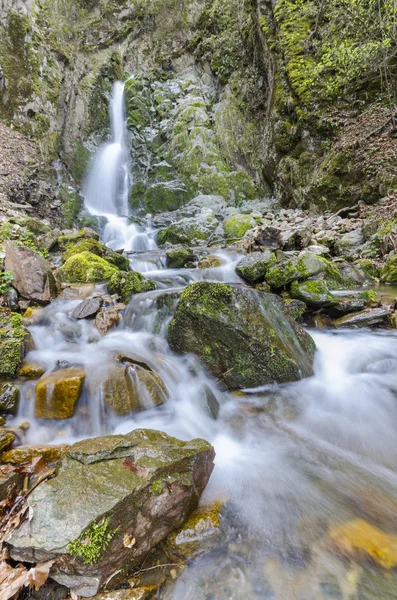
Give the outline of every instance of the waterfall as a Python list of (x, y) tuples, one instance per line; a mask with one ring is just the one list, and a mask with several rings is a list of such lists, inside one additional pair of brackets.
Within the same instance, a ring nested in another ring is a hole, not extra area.
[(116, 249), (122, 248), (128, 252), (142, 252), (156, 248), (156, 244), (150, 235), (135, 224), (129, 222), (129, 207), (128, 203), (129, 185), (128, 152), (128, 135), (127, 131), (124, 89), (125, 84), (121, 82), (114, 82), (109, 108), (111, 132), (110, 141), (99, 148), (94, 160), (83, 190), (83, 195), (86, 209), (94, 216), (106, 218), (106, 223), (102, 232), (103, 241), (110, 247)]

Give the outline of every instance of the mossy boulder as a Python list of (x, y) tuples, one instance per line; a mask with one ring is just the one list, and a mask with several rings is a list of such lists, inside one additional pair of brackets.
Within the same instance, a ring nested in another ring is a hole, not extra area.
[(75, 407), (81, 393), (85, 376), (83, 368), (77, 367), (70, 367), (65, 369), (61, 369), (47, 374), (38, 381), (35, 388), (35, 414), (36, 418), (61, 420), (70, 418), (74, 415)]
[(15, 440), (16, 438), (15, 434), (13, 432), (3, 428), (0, 428), (0, 452), (2, 452), (10, 447)]
[(37, 487), (29, 497), (29, 533), (22, 524), (7, 541), (13, 560), (34, 563), (41, 560), (54, 560), (51, 570), (51, 578), (68, 587), (78, 596), (91, 597), (104, 588), (120, 588), (131, 573), (137, 570), (151, 549), (158, 544), (175, 528), (180, 528), (191, 512), (195, 510), (213, 469), (214, 450), (208, 442), (200, 439), (183, 442), (157, 431), (137, 429), (128, 434), (89, 439), (74, 444), (64, 455), (56, 476)]
[(48, 464), (56, 462), (60, 459), (69, 447), (68, 445), (64, 444), (63, 445), (49, 446), (22, 446), (3, 452), (0, 457), (0, 462), (2, 463), (16, 465), (22, 465), (31, 462), (33, 458), (40, 457)]
[(243, 258), (238, 264), (236, 268), (238, 275), (251, 284), (254, 284), (262, 282), (266, 279), (267, 272), (276, 261), (275, 254), (269, 250), (262, 252), (256, 252)]
[(380, 271), (379, 267), (375, 264), (375, 262), (370, 259), (360, 259), (354, 262), (354, 264), (359, 266), (364, 272), (367, 276), (373, 279), (378, 279), (380, 275)]
[(27, 349), (29, 341), (29, 334), (23, 325), (21, 315), (13, 312), (6, 308), (0, 308), (0, 377), (10, 378), (15, 376)]
[(387, 262), (381, 270), (381, 280), (386, 283), (397, 283), (397, 256), (393, 256), (392, 258), (387, 261)]
[(321, 308), (334, 306), (338, 303), (337, 299), (331, 294), (325, 281), (319, 280), (308, 280), (301, 282), (293, 282), (290, 289), (290, 293), (293, 298), (300, 300), (306, 303), (307, 306), (314, 308)]
[(111, 264), (106, 260), (88, 251), (84, 251), (80, 253), (72, 255), (58, 270), (57, 274), (57, 278), (61, 281), (69, 283), (92, 283), (106, 281), (110, 280), (118, 271), (117, 267)]
[(283, 258), (271, 266), (267, 273), (266, 281), (273, 289), (278, 289), (286, 286), (294, 281), (304, 280), (319, 274), (325, 273), (327, 269), (324, 259), (320, 258), (309, 252), (302, 252), (297, 256), (290, 258)]
[(15, 415), (17, 414), (20, 394), (19, 387), (15, 384), (11, 382), (0, 382), (0, 413)]
[(45, 370), (43, 366), (39, 363), (35, 361), (25, 361), (18, 370), (18, 378), (24, 380), (32, 380), (39, 379), (43, 375)]
[(118, 294), (122, 299), (124, 303), (128, 303), (135, 294), (154, 290), (156, 286), (154, 282), (145, 278), (141, 273), (133, 271), (125, 272), (119, 271), (113, 274), (108, 284), (108, 291), (112, 294)]
[(123, 416), (162, 405), (168, 397), (168, 390), (159, 375), (148, 368), (144, 368), (138, 365), (130, 365), (113, 367), (106, 378), (102, 385), (102, 395), (105, 408), (118, 416)]
[(64, 252), (62, 257), (64, 262), (65, 262), (71, 257), (77, 254), (87, 251), (105, 259), (109, 263), (121, 270), (128, 270), (129, 266), (129, 261), (127, 257), (101, 244), (96, 239), (82, 239), (76, 245), (70, 244), (67, 250)]
[[(212, 374), (230, 389), (237, 389), (255, 387), (269, 383), (293, 381), (312, 374), (313, 345), (310, 351), (306, 351), (298, 337), (297, 328), (284, 313), (276, 297), (270, 294), (258, 293), (248, 289), (219, 283), (199, 282), (189, 286), (183, 291), (173, 319), (169, 326), (167, 337), (171, 348), (177, 352), (191, 352), (197, 355)], [(308, 335), (302, 332), (302, 338)]]
[(177, 268), (183, 268), (186, 263), (194, 261), (196, 258), (191, 249), (181, 246), (177, 246), (167, 251), (166, 256), (167, 267), (172, 269)]
[(167, 243), (184, 245), (201, 244), (211, 238), (219, 223), (213, 214), (210, 212), (203, 215), (198, 215), (197, 217), (185, 218), (173, 223), (164, 229), (160, 229), (157, 235), (157, 243), (161, 246)]
[(147, 189), (144, 196), (145, 200), (145, 208), (148, 213), (158, 213), (177, 210), (188, 198), (187, 192), (185, 186), (179, 182), (168, 182), (166, 183), (158, 183), (154, 184)]
[(223, 222), (223, 226), (224, 232), (226, 239), (231, 240), (237, 240), (242, 238), (248, 230), (253, 228), (257, 224), (255, 220), (249, 215), (243, 214), (232, 214), (226, 218)]
[(92, 239), (98, 241), (99, 239), (99, 234), (95, 231), (89, 227), (85, 227), (78, 231), (69, 234), (65, 234), (59, 237), (57, 241), (59, 247), (61, 251), (64, 251), (71, 247), (75, 246), (78, 242), (84, 239)]

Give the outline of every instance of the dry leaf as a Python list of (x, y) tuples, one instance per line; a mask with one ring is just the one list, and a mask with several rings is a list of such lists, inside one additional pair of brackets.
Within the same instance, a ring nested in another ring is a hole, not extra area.
[(45, 582), (47, 581), (51, 567), (55, 561), (48, 561), (37, 565), (29, 570), (26, 569), (23, 565), (19, 564), (15, 567), (12, 567), (4, 561), (0, 563), (0, 600), (8, 600), (18, 593), (23, 587), (29, 586), (34, 587), (36, 591), (40, 589)]
[(124, 536), (123, 541), (124, 547), (128, 548), (132, 548), (135, 544), (136, 543), (136, 539), (127, 533)]
[(123, 461), (123, 467), (135, 473), (138, 471), (137, 465), (129, 458), (125, 458)]

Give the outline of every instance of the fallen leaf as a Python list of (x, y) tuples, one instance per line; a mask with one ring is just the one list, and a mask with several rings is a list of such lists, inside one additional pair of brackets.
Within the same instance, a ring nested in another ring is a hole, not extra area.
[(128, 548), (132, 548), (135, 544), (136, 543), (136, 539), (127, 533), (124, 536), (123, 541), (124, 547)]
[(129, 458), (125, 458), (123, 461), (123, 467), (135, 473), (138, 471), (137, 465)]

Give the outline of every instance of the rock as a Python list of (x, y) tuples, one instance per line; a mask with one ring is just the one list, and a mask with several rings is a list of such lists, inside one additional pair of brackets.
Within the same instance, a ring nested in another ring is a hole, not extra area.
[(219, 224), (211, 209), (203, 209), (199, 215), (194, 217), (187, 217), (179, 220), (160, 230), (157, 235), (157, 243), (161, 246), (167, 243), (185, 245), (198, 244), (202, 244), (206, 241), (213, 235)]
[(364, 239), (362, 231), (359, 229), (357, 229), (344, 234), (338, 238), (335, 244), (335, 249), (339, 255), (350, 254), (355, 254), (358, 250), (360, 246), (364, 243)]
[(29, 333), (23, 325), (21, 314), (11, 312), (8, 308), (0, 308), (0, 377), (14, 377), (20, 365), (25, 354), (30, 348), (30, 344), (31, 338)]
[(381, 270), (381, 281), (388, 283), (397, 283), (397, 255), (390, 258)]
[(19, 388), (16, 384), (9, 382), (2, 382), (0, 385), (0, 412), (7, 414), (16, 415), (18, 410), (19, 400)]
[(65, 300), (72, 300), (85, 299), (90, 297), (95, 291), (95, 285), (91, 284), (76, 284), (78, 285), (61, 284), (63, 289), (62, 290), (58, 297)]
[(138, 365), (130, 365), (128, 366), (113, 367), (108, 375), (102, 385), (104, 406), (109, 410), (118, 416), (122, 416), (148, 409), (161, 405), (168, 397), (168, 391), (164, 383), (157, 373)]
[(307, 311), (307, 306), (305, 302), (297, 299), (288, 299), (284, 301), (285, 306), (284, 310), (287, 315), (292, 319), (300, 323), (304, 315)]
[(94, 317), (99, 310), (102, 304), (102, 299), (99, 297), (95, 297), (93, 298), (89, 298), (80, 303), (72, 312), (72, 317), (79, 319), (85, 319), (90, 317)]
[(284, 258), (271, 266), (267, 274), (267, 283), (273, 288), (277, 289), (285, 286), (295, 281), (304, 280), (319, 274), (326, 272), (327, 268), (326, 264), (323, 259), (317, 257), (306, 251), (290, 258)]
[(58, 461), (63, 455), (69, 447), (68, 445), (64, 444), (63, 445), (51, 446), (20, 446), (2, 453), (0, 457), (0, 463), (20, 465), (31, 462), (33, 458), (40, 457), (48, 464)]
[(106, 281), (110, 280), (112, 276), (118, 272), (118, 268), (112, 265), (104, 259), (88, 251), (85, 251), (78, 254), (73, 255), (58, 269), (57, 278), (61, 281), (69, 283), (92, 283)]
[[(182, 294), (173, 319), (168, 328), (167, 337), (171, 348), (177, 352), (192, 352), (200, 358), (211, 373), (216, 376), (230, 389), (237, 389), (255, 387), (273, 382), (293, 381), (312, 374), (312, 360), (314, 349), (314, 342), (302, 331), (302, 346), (292, 324), (280, 307), (278, 298), (270, 294), (258, 293), (246, 288), (218, 283), (198, 282), (187, 287)], [(307, 351), (303, 348), (305, 344), (303, 337), (308, 342)]]
[(236, 268), (237, 274), (250, 283), (253, 284), (264, 281), (269, 268), (276, 262), (276, 258), (273, 252), (266, 250), (263, 252), (255, 252), (243, 258), (238, 264)]
[(32, 380), (39, 379), (43, 375), (45, 370), (43, 366), (39, 363), (35, 361), (25, 361), (21, 366), (18, 371), (18, 378), (24, 380)]
[(330, 250), (328, 246), (320, 245), (309, 245), (306, 250), (318, 256), (325, 256), (330, 254)]
[(217, 399), (211, 389), (208, 385), (204, 385), (203, 390), (203, 397), (202, 406), (209, 416), (215, 420), (218, 418), (220, 407), (219, 403)]
[(357, 519), (341, 525), (331, 528), (328, 534), (328, 545), (334, 552), (347, 558), (353, 560), (360, 562), (367, 562), (369, 559), (384, 569), (391, 569), (397, 567), (397, 537), (384, 532), (361, 519)]
[(255, 237), (254, 238), (256, 243), (267, 248), (274, 249), (278, 249), (280, 246), (280, 237), (282, 232), (279, 228), (272, 226), (265, 227), (258, 227), (255, 233)]
[(177, 246), (167, 251), (166, 256), (167, 267), (171, 269), (178, 268), (183, 268), (187, 262), (194, 261), (196, 260), (196, 258), (192, 251), (188, 248), (181, 246)]
[(356, 261), (355, 261), (354, 265), (357, 265), (369, 278), (374, 279), (378, 279), (380, 276), (380, 271), (379, 267), (375, 264), (375, 262), (370, 259), (360, 259)]
[(152, 600), (158, 588), (157, 586), (153, 586), (149, 587), (141, 587), (134, 589), (128, 589), (116, 590), (109, 592), (100, 593), (93, 598), (93, 600)]
[(220, 502), (213, 505), (202, 505), (191, 514), (188, 520), (184, 523), (182, 527), (171, 533), (168, 536), (161, 544), (161, 548), (167, 556), (171, 562), (174, 561), (191, 559), (200, 554), (207, 552), (218, 544), (221, 533), (220, 528)]
[(350, 314), (334, 321), (333, 323), (337, 328), (344, 327), (367, 327), (384, 322), (388, 316), (392, 314), (393, 308), (387, 304), (379, 308), (369, 308), (359, 312)]
[(221, 260), (218, 256), (214, 255), (210, 255), (203, 257), (198, 263), (198, 268), (201, 269), (217, 268), (221, 266), (222, 265), (222, 261)]
[(362, 298), (349, 298), (340, 300), (331, 308), (333, 309), (326, 311), (330, 314), (335, 317), (348, 314), (355, 312), (358, 312), (364, 309), (366, 305), (366, 301)]
[(56, 295), (56, 283), (49, 263), (40, 255), (31, 249), (24, 246), (20, 246), (11, 241), (7, 241), (5, 246), (6, 250), (5, 269), (13, 274), (13, 285), (24, 298), (30, 300), (45, 304), (50, 302)]
[(282, 249), (289, 250), (302, 250), (308, 247), (311, 241), (312, 233), (310, 229), (293, 229), (292, 231), (284, 232), (280, 235), (280, 245)]
[(72, 247), (82, 240), (87, 239), (91, 239), (97, 241), (99, 240), (99, 234), (92, 229), (88, 227), (86, 227), (76, 232), (72, 233), (68, 233), (60, 236), (57, 241), (59, 247), (61, 251), (64, 251), (70, 247)]
[(94, 325), (101, 335), (105, 335), (109, 330), (118, 325), (120, 320), (119, 311), (112, 307), (105, 309), (101, 310), (96, 314)]
[(1, 472), (1, 466), (0, 469), (0, 502), (6, 499), (13, 500), (18, 493), (22, 490), (25, 476), (23, 473), (14, 472), (4, 473)]
[(112, 276), (108, 285), (108, 291), (112, 294), (118, 294), (122, 299), (124, 303), (128, 303), (135, 294), (154, 290), (156, 286), (154, 282), (145, 278), (142, 274), (134, 271), (126, 272), (121, 272), (119, 271)]
[(6, 429), (2, 428), (0, 428), (0, 452), (2, 452), (10, 447), (14, 441), (15, 441), (16, 437), (14, 433)]
[(51, 578), (61, 584), (67, 586), (77, 595), (90, 598), (103, 588), (116, 588), (126, 581), (129, 571), (136, 570), (151, 549), (164, 539), (175, 528), (180, 527), (195, 508), (212, 472), (214, 452), (209, 442), (197, 439), (189, 442), (182, 442), (163, 433), (151, 430), (136, 430), (128, 434), (85, 440), (73, 445), (64, 456), (56, 476), (40, 485), (29, 497), (29, 532), (24, 531), (23, 523), (7, 541), (13, 559), (33, 563), (43, 560), (55, 560), (51, 570)]
[(71, 418), (74, 413), (76, 403), (82, 390), (85, 375), (83, 369), (79, 367), (71, 367), (62, 369), (44, 375), (38, 382), (35, 389), (35, 418), (56, 419), (60, 420)]
[(339, 302), (330, 292), (326, 283), (321, 280), (305, 280), (307, 281), (300, 282), (296, 281), (292, 283), (290, 290), (291, 296), (296, 299), (303, 301), (309, 306), (316, 309), (333, 306)]
[(226, 218), (223, 222), (223, 228), (225, 236), (227, 240), (239, 240), (245, 235), (247, 231), (255, 227), (256, 221), (250, 215), (242, 214), (232, 214)]

